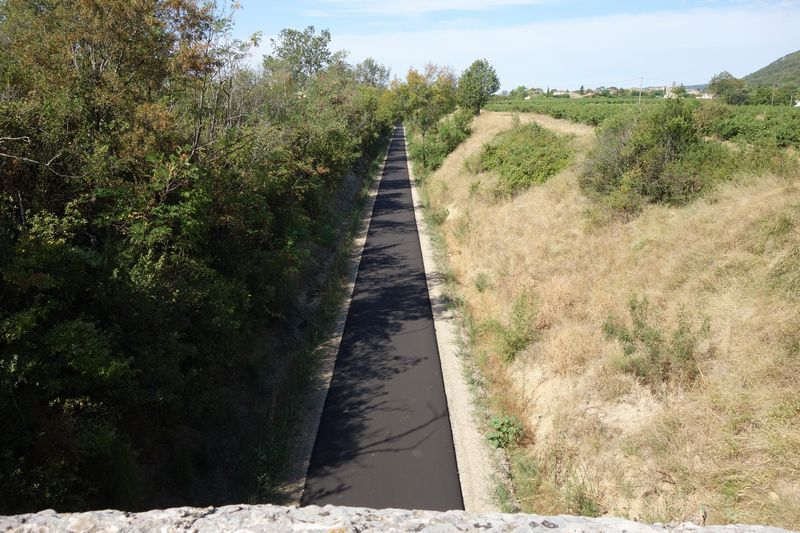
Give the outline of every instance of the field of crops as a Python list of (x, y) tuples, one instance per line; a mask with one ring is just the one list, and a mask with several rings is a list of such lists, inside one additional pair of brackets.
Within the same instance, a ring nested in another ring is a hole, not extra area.
[[(741, 142), (800, 148), (800, 109), (796, 108), (760, 105), (748, 106), (734, 106), (712, 101), (687, 100), (695, 107), (695, 115), (703, 134), (726, 140)], [(639, 103), (636, 98), (608, 98), (574, 99), (540, 97), (529, 100), (524, 100), (505, 98), (495, 98), (486, 108), (490, 110), (499, 111), (534, 112), (596, 126), (613, 116), (660, 104), (661, 99), (645, 98)]]

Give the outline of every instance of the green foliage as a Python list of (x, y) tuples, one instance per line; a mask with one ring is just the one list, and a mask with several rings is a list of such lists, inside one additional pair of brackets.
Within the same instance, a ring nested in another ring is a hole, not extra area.
[(357, 80), (361, 83), (372, 86), (385, 88), (388, 84), (390, 73), (390, 69), (380, 64), (369, 56), (355, 67), (355, 72)]
[[(719, 101), (698, 101), (686, 99), (685, 104), (693, 107), (698, 126), (703, 134), (726, 140), (740, 141), (748, 143), (800, 148), (800, 109), (783, 106), (754, 105), (732, 106)], [(543, 97), (525, 101), (495, 98), (486, 108), (497, 111), (535, 112), (596, 126), (603, 124), (606, 120), (641, 111), (647, 112), (651, 108), (664, 104), (662, 99), (643, 99), (641, 106), (633, 98), (607, 98), (595, 97), (576, 100), (548, 98)]]
[(800, 51), (796, 51), (783, 57), (756, 71), (744, 77), (744, 80), (753, 85), (759, 85), (772, 86), (776, 85), (783, 86), (788, 85), (796, 88), (800, 87)]
[(716, 142), (705, 140), (703, 134), (738, 115), (732, 115), (729, 107), (718, 104), (697, 108), (680, 100), (671, 100), (660, 104), (649, 106), (644, 112), (620, 114), (609, 119), (597, 130), (598, 142), (588, 155), (580, 182), (583, 188), (604, 198), (613, 208), (630, 213), (636, 212), (644, 202), (680, 204), (693, 200), (718, 182), (729, 179), (740, 172), (754, 173), (768, 171), (787, 176), (798, 168), (794, 158), (766, 140), (733, 151)]
[(508, 325), (504, 325), (497, 321), (492, 320), (483, 325), (482, 330), (492, 336), (496, 353), (506, 362), (511, 362), (538, 338), (538, 331), (535, 324), (537, 313), (535, 298), (527, 292), (522, 294), (515, 300)]
[(726, 103), (734, 105), (747, 103), (748, 97), (745, 82), (737, 78), (725, 71), (714, 76), (709, 83), (709, 91), (717, 97), (723, 99)]
[(525, 190), (532, 185), (543, 183), (568, 165), (571, 159), (572, 152), (569, 146), (569, 139), (551, 132), (535, 124), (518, 125), (510, 130), (500, 133), (489, 143), (483, 147), (480, 157), (481, 171), (494, 170), (499, 174), (498, 192), (505, 195), (513, 195)]
[(654, 106), (642, 114), (623, 115), (609, 120), (597, 131), (598, 143), (588, 155), (580, 183), (584, 188), (607, 197), (612, 206), (624, 211), (636, 211), (642, 201), (665, 203), (683, 203), (693, 198), (709, 185), (709, 175), (700, 171), (704, 168), (712, 167), (724, 157), (724, 149), (701, 141), (698, 129), (689, 106), (678, 100), (670, 100), (658, 106)]
[(499, 90), (500, 84), (495, 70), (486, 59), (480, 59), (473, 62), (470, 67), (463, 72), (458, 82), (458, 99), (459, 105), (466, 109), (471, 110), (474, 114), (478, 114), (488, 101), (490, 96)]
[(800, 147), (800, 109), (772, 106), (740, 106), (734, 107), (712, 103), (699, 107), (696, 113), (700, 126), (704, 134), (714, 136), (723, 140), (741, 141), (747, 143), (761, 145), (772, 145), (780, 147)]
[(265, 68), (272, 71), (287, 68), (295, 80), (301, 82), (311, 78), (336, 60), (338, 56), (330, 51), (329, 46), (332, 37), (328, 30), (323, 30), (317, 35), (314, 26), (308, 26), (302, 31), (289, 28), (281, 30), (278, 38), (271, 40), (273, 51), (272, 55), (265, 56), (264, 61)]
[(476, 276), (475, 281), (475, 287), (477, 291), (481, 293), (488, 289), (491, 284), (488, 276), (485, 272), (481, 272)]
[(607, 338), (618, 341), (622, 345), (623, 355), (619, 362), (619, 366), (623, 371), (634, 375), (643, 383), (649, 385), (654, 392), (659, 392), (665, 384), (690, 384), (698, 375), (699, 343), (709, 336), (710, 326), (707, 319), (698, 330), (693, 328), (687, 316), (683, 314), (679, 317), (678, 326), (671, 334), (667, 334), (657, 327), (661, 321), (656, 317), (651, 316), (650, 305), (646, 298), (639, 299), (633, 296), (629, 302), (631, 325), (627, 325), (614, 316), (609, 316), (603, 325), (603, 330)]
[[(533, 112), (545, 114), (558, 118), (566, 119), (597, 126), (610, 117), (623, 113), (635, 104), (635, 99), (625, 98), (588, 98), (577, 100), (566, 98), (541, 97), (525, 101), (496, 98), (487, 105), (487, 109), (497, 111)], [(645, 100), (645, 105), (649, 105), (651, 101)]]
[(596, 491), (592, 491), (584, 482), (571, 482), (565, 488), (565, 495), (567, 510), (570, 514), (582, 516), (595, 517), (601, 516), (603, 512), (596, 495)]
[(0, 513), (55, 507), (64, 510), (106, 507), (126, 508), (250, 498), (265, 471), (276, 477), (282, 460), (281, 435), (290, 430), (276, 422), (290, 408), (280, 403), (306, 317), (297, 298), (324, 258), (334, 252), (340, 228), (336, 206), (348, 198), (344, 175), (379, 151), (398, 114), (390, 92), (358, 81), (353, 70), (327, 49), (329, 35), (284, 31), (263, 75), (245, 69), (240, 62), (252, 44), (229, 40), (230, 20), (217, 18), (209, 4), (185, 0), (32, 3), (10, 0), (0, 3), (0, 74), (0, 269), (0, 474)]
[(427, 135), (413, 135), (409, 141), (409, 154), (412, 159), (420, 164), (423, 172), (431, 171), (440, 167), (447, 155), (451, 153), (455, 148), (469, 136), (472, 114), (464, 110), (459, 110), (442, 119), (433, 127), (429, 129)]
[(490, 443), (494, 448), (507, 449), (517, 444), (523, 435), (523, 430), (519, 421), (513, 416), (504, 415), (502, 416), (495, 416), (491, 418), (490, 423), (491, 430), (487, 437)]

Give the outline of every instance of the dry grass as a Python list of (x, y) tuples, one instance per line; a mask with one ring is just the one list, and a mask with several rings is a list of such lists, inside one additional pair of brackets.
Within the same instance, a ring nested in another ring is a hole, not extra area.
[[(515, 479), (523, 509), (545, 513), (598, 511), (653, 521), (687, 520), (705, 506), (711, 523), (752, 522), (800, 528), (800, 396), (796, 379), (800, 374), (800, 188), (797, 181), (765, 176), (738, 180), (725, 185), (706, 198), (680, 208), (650, 206), (629, 223), (609, 217), (581, 194), (576, 178), (581, 160), (594, 138), (592, 128), (527, 113), (520, 118), (572, 136), (578, 159), (569, 169), (510, 200), (499, 201), (484, 192), (497, 177), (471, 174), (464, 162), (496, 134), (512, 126), (512, 114), (484, 112), (473, 123), (473, 133), (426, 182), (432, 208), (450, 212), (442, 226), (457, 287), (475, 324), (510, 323), (513, 303), (526, 293), (536, 298), (535, 341), (508, 364), (499, 356), (491, 335), (476, 334), (474, 343), (489, 381), (494, 383), (496, 407), (526, 419), (529, 436)], [(699, 378), (654, 391), (620, 368), (621, 346), (604, 335), (602, 325), (610, 315), (627, 318), (630, 297), (647, 297), (657, 326), (670, 336), (682, 314), (696, 327), (708, 319), (710, 333), (697, 347)]]

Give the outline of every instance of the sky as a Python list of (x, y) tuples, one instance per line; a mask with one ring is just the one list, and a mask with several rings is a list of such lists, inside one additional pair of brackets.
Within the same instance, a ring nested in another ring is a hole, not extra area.
[(333, 50), (348, 50), (351, 64), (370, 56), (391, 69), (392, 75), (404, 78), (409, 67), (421, 68), (427, 63), (449, 66), (459, 75), (474, 59), (485, 58), (495, 67), (504, 91), (518, 86), (571, 89), (605, 86), (631, 87), (705, 83), (717, 72), (727, 70), (739, 78), (786, 54), (800, 49), (800, 0), (625, 0), (613, 1), (565, 0), (239, 0), (241, 7), (234, 15), (234, 36), (243, 39), (260, 30), (264, 39), (249, 61), (259, 65), (261, 56), (270, 51), (270, 40), (284, 28), (302, 29), (310, 25), (331, 31)]

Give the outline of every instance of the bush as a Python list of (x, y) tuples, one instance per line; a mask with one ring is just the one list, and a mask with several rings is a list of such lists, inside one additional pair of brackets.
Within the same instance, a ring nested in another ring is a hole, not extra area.
[(602, 327), (607, 339), (619, 341), (624, 351), (618, 366), (625, 372), (632, 374), (655, 392), (659, 392), (664, 384), (683, 384), (692, 382), (698, 376), (698, 348), (700, 341), (709, 336), (709, 323), (706, 319), (699, 329), (693, 329), (686, 315), (680, 315), (677, 327), (670, 335), (665, 335), (656, 325), (662, 321), (651, 316), (649, 303), (646, 298), (639, 299), (634, 296), (629, 303), (631, 325), (627, 326), (614, 316), (609, 316)]
[(538, 332), (535, 326), (537, 311), (534, 298), (528, 293), (524, 293), (515, 300), (513, 305), (509, 324), (506, 326), (495, 320), (488, 321), (483, 327), (483, 331), (492, 335), (496, 351), (505, 362), (511, 362), (523, 351), (537, 339)]
[(484, 146), (480, 158), (481, 171), (496, 170), (500, 178), (497, 191), (506, 195), (514, 195), (533, 185), (542, 183), (568, 165), (572, 155), (567, 138), (551, 132), (535, 124), (528, 124), (515, 127), (508, 131), (500, 133), (489, 143)]
[(650, 108), (642, 114), (625, 114), (608, 120), (597, 132), (598, 142), (588, 155), (580, 182), (582, 187), (594, 193), (607, 196), (611, 205), (622, 210), (635, 211), (643, 201), (672, 204), (684, 203), (694, 198), (709, 186), (718, 173), (706, 171), (716, 169), (725, 161), (727, 152), (723, 147), (703, 141), (690, 106), (678, 100), (671, 100)]
[(459, 110), (444, 118), (430, 131), (424, 137), (420, 134), (413, 135), (409, 140), (409, 156), (417, 163), (421, 165), (423, 173), (438, 169), (449, 154), (470, 135), (470, 124), (473, 116), (469, 111)]

